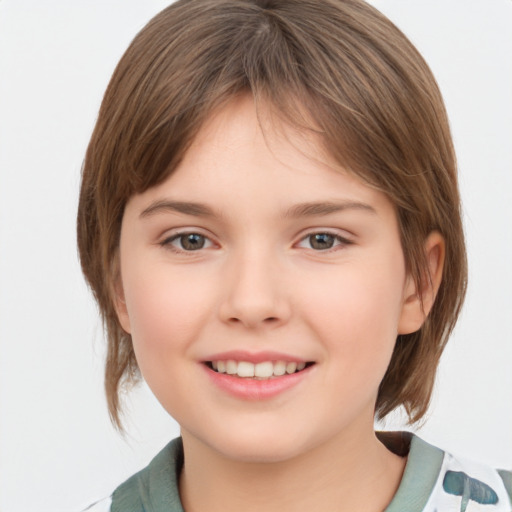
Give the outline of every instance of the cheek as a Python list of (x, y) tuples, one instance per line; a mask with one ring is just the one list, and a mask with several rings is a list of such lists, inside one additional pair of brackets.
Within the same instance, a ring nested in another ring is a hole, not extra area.
[(386, 370), (395, 343), (401, 310), (404, 272), (400, 257), (397, 262), (391, 261), (385, 267), (360, 264), (348, 265), (334, 274), (326, 285), (311, 282), (308, 320), (312, 328), (321, 333), (328, 353), (336, 355), (348, 372), (377, 370), (381, 373)]
[(146, 362), (164, 367), (176, 352), (186, 350), (192, 341), (197, 338), (201, 326), (204, 322), (204, 317), (212, 310), (208, 306), (211, 294), (201, 281), (178, 271), (170, 272), (168, 268), (161, 272), (156, 267), (152, 270), (147, 268), (125, 273), (131, 277), (125, 285), (125, 298), (130, 321), (132, 338), (136, 356), (142, 371)]

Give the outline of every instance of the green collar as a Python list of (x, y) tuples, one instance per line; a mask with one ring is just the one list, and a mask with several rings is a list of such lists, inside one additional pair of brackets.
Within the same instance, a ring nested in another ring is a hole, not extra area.
[(406, 510), (409, 512), (421, 512), (425, 507), (439, 476), (444, 457), (444, 452), (420, 439), (419, 437), (407, 432), (397, 433), (401, 438), (404, 445), (409, 445), (409, 453), (407, 462), (403, 476), (398, 489), (391, 502), (385, 510), (385, 512), (402, 512)]
[(183, 447), (181, 438), (176, 438), (169, 443), (150, 463), (147, 467), (134, 475), (116, 489), (112, 496), (111, 512), (184, 512), (179, 495), (178, 484), (178, 477), (183, 464)]

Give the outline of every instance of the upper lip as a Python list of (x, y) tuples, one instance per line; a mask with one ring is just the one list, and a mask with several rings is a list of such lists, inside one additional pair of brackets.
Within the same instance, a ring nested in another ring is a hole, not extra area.
[(225, 361), (229, 360), (249, 362), (255, 364), (270, 361), (278, 361), (304, 363), (308, 362), (306, 359), (289, 354), (273, 351), (268, 351), (252, 352), (240, 350), (233, 350), (214, 354), (203, 359), (205, 362), (216, 361)]

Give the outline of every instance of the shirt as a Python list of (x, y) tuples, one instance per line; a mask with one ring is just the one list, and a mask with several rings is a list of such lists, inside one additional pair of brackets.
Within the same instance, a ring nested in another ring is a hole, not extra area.
[[(496, 470), (463, 458), (454, 456), (425, 442), (414, 434), (403, 432), (401, 433), (378, 433), (379, 438), (392, 451), (402, 456), (409, 455), (399, 489), (384, 512), (512, 512), (512, 472)], [(88, 508), (86, 512), (184, 512), (178, 492), (178, 480), (183, 462), (183, 445), (180, 437), (170, 442), (151, 462), (147, 467), (134, 475), (118, 487), (110, 497), (95, 504)]]

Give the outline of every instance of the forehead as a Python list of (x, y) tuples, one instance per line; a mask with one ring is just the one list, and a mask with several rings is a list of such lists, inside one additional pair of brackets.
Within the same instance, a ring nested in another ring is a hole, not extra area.
[(295, 204), (312, 202), (337, 203), (341, 202), (366, 204), (373, 210), (389, 209), (391, 205), (384, 194), (368, 186), (360, 179), (347, 171), (326, 152), (320, 136), (312, 130), (298, 130), (278, 117), (268, 105), (255, 106), (252, 96), (246, 95), (232, 100), (215, 111), (202, 126), (180, 163), (167, 180), (142, 194), (139, 202), (141, 209), (148, 200), (155, 201), (168, 199), (193, 201), (212, 204), (219, 213), (231, 210), (262, 211), (289, 210)]

